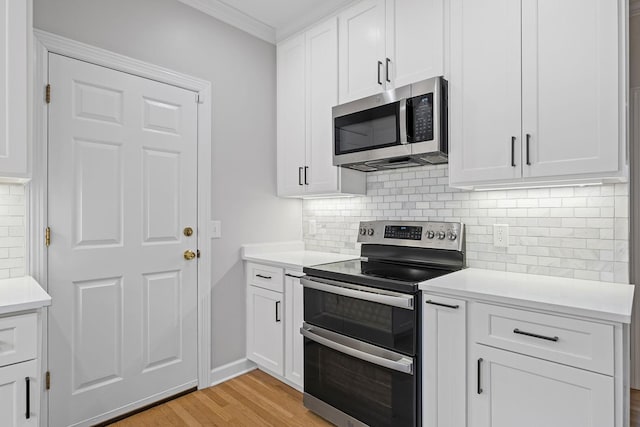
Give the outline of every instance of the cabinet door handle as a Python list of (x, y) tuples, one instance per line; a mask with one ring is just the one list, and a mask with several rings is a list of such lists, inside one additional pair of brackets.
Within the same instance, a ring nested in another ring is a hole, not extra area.
[(531, 136), (530, 134), (526, 134), (526, 164), (530, 166), (531, 165), (530, 158), (530, 140)]
[(528, 332), (522, 331), (517, 328), (516, 327), (513, 331), (514, 334), (517, 334), (531, 337), (545, 340), (555, 342), (559, 341), (559, 337), (557, 336), (551, 337), (537, 334)]
[(377, 78), (379, 86), (380, 85), (384, 84), (383, 83), (381, 80), (381, 68), (383, 65), (384, 64), (380, 61), (378, 61)]
[(459, 305), (452, 305), (441, 303), (435, 302), (431, 300), (427, 300), (426, 303), (429, 304), (444, 307), (454, 309), (458, 309), (459, 307)]
[(25, 377), (26, 389), (26, 411), (25, 415), (26, 419), (30, 419), (30, 379), (29, 377)]
[(272, 278), (272, 276), (267, 276), (259, 274), (256, 274), (256, 278), (257, 277), (264, 279), (271, 280)]
[(280, 322), (281, 321), (280, 314), (280, 301), (276, 301), (275, 304), (275, 320), (276, 322)]
[(297, 278), (299, 279), (303, 277), (304, 277), (304, 275), (300, 276), (294, 275), (295, 274), (285, 273), (285, 276), (293, 278)]
[(481, 373), (483, 358), (479, 358), (477, 362), (477, 394), (482, 394), (483, 390), (481, 386)]
[(514, 135), (511, 139), (511, 165), (512, 167), (516, 167), (515, 158), (515, 146), (516, 138)]
[(308, 171), (309, 167), (307, 166), (305, 166), (304, 169), (304, 183), (305, 185), (309, 185), (307, 175), (308, 177)]
[(389, 66), (391, 62), (392, 61), (388, 58), (386, 58), (386, 80), (387, 82), (391, 82), (390, 77), (389, 70)]
[(299, 167), (298, 175), (299, 181), (299, 186), (302, 186), (303, 185), (302, 180), (302, 173), (303, 167)]

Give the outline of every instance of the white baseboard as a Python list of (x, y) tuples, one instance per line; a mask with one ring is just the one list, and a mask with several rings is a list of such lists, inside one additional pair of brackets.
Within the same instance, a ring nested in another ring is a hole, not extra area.
[(211, 387), (253, 370), (257, 368), (256, 364), (245, 358), (238, 360), (213, 369), (211, 372)]

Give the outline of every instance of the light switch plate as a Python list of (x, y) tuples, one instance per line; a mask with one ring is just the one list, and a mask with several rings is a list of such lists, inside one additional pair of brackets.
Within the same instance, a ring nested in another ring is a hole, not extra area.
[(210, 221), (210, 238), (215, 239), (217, 239), (221, 238), (221, 221), (215, 220), (217, 221)]
[(493, 224), (493, 243), (495, 247), (509, 247), (509, 224)]

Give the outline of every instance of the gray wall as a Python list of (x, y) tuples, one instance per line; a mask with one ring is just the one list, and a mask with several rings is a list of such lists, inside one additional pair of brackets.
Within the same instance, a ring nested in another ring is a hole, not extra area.
[(212, 368), (218, 367), (243, 357), (245, 353), (245, 297), (240, 247), (243, 243), (301, 239), (301, 202), (276, 198), (276, 132), (275, 128), (276, 86), (275, 47), (182, 4), (175, 0), (34, 0), (34, 27), (211, 81), (213, 86), (212, 161), (212, 217), (222, 221), (222, 239), (212, 241), (213, 267), (212, 281), (213, 293)]

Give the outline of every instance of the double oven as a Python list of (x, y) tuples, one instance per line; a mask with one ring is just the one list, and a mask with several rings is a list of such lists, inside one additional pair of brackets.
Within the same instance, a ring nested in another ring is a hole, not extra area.
[[(464, 262), (462, 252), (457, 250), (442, 252), (437, 246), (459, 247), (458, 241), (450, 240), (452, 236), (461, 239), (462, 224), (385, 222), (361, 223), (359, 241), (364, 242), (360, 259), (305, 268), (306, 276), (301, 279), (304, 289), (304, 322), (301, 332), (304, 337), (304, 405), (338, 426), (416, 426), (421, 424), (420, 402), (421, 398), (420, 332), (421, 307), (419, 300), (418, 283), (460, 268)], [(446, 241), (437, 237), (444, 232), (447, 237)]]

